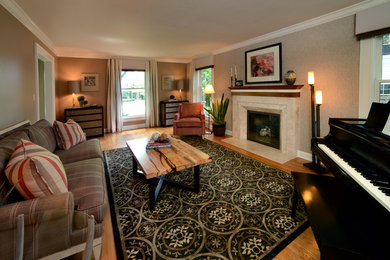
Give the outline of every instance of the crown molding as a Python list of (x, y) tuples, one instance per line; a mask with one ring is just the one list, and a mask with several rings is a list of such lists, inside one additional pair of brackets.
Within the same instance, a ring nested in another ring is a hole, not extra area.
[(390, 1), (390, 0), (367, 0), (360, 3), (352, 5), (347, 7), (312, 19), (292, 25), (276, 31), (269, 33), (247, 40), (225, 47), (212, 52), (211, 54), (215, 55), (230, 51), (251, 45), (270, 40), (290, 34), (314, 27), (323, 24), (330, 22), (349, 16), (353, 15), (360, 11), (385, 3)]
[(13, 0), (0, 0), (0, 4), (17, 19), (29, 30), (40, 40), (56, 55), (56, 47), (54, 44), (46, 34), (38, 27), (21, 7)]

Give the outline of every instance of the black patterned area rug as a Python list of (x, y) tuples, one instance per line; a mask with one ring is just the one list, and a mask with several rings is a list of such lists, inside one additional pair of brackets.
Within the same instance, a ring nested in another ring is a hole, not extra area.
[[(202, 165), (200, 175), (200, 190), (198, 194), (168, 185), (164, 186), (153, 211), (149, 211), (148, 194), (148, 186), (143, 176), (133, 176), (131, 155), (128, 148), (120, 148), (104, 152), (109, 192), (113, 225), (116, 242), (118, 258), (139, 259), (170, 259), (174, 258), (199, 259), (271, 259), (309, 226), (303, 204), (299, 203), (296, 220), (291, 218), (291, 201), (293, 193), (293, 180), (291, 175), (210, 141), (195, 137), (183, 137), (182, 139), (212, 157), (212, 162)], [(186, 170), (168, 175), (171, 179), (188, 184), (193, 183), (193, 170)]]

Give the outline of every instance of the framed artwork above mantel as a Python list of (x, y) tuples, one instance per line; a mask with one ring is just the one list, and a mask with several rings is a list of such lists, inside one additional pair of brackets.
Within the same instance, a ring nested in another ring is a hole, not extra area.
[(273, 83), (277, 83), (282, 82), (282, 48), (281, 43), (271, 45), (251, 50), (245, 52), (245, 84)]

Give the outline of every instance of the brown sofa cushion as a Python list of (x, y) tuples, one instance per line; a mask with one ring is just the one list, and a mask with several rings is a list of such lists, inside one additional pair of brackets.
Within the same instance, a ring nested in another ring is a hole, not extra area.
[(202, 127), (202, 123), (200, 119), (201, 118), (183, 118), (175, 122), (177, 127), (180, 128), (191, 127), (200, 128)]
[(101, 149), (99, 140), (97, 139), (92, 139), (77, 145), (73, 147), (68, 150), (63, 150), (59, 149), (54, 152), (59, 156), (61, 160), (64, 164), (94, 158), (101, 158), (103, 161), (103, 157)]
[(45, 148), (51, 152), (54, 152), (57, 146), (57, 144), (55, 134), (53, 129), (51, 125), (47, 120), (43, 119), (41, 120), (36, 122), (36, 123), (29, 127), (29, 136), (31, 141), (36, 144)]
[(181, 117), (185, 118), (186, 117), (200, 117), (201, 111), (202, 113), (201, 109), (202, 107), (200, 103), (182, 103), (181, 106)]
[[(74, 196), (75, 209), (88, 214), (93, 215), (98, 223), (102, 222), (105, 216), (108, 204), (106, 192), (103, 161), (99, 158), (95, 158), (67, 164), (64, 165), (68, 180), (68, 187)], [(76, 223), (76, 227), (84, 225), (84, 223)], [(77, 218), (74, 220), (77, 222)]]

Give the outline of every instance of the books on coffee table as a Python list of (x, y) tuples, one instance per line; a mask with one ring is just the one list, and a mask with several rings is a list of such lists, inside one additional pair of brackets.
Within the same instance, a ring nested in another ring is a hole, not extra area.
[(169, 142), (157, 142), (151, 139), (149, 141), (146, 146), (146, 149), (163, 148), (169, 148), (173, 145), (171, 145), (171, 141), (169, 138), (165, 139)]

